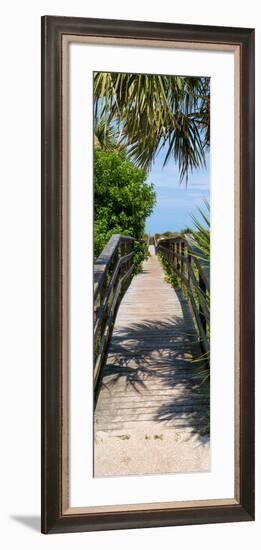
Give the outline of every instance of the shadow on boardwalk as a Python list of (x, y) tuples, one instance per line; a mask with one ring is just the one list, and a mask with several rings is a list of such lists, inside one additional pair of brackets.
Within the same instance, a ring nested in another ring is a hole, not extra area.
[[(144, 320), (140, 322), (129, 324), (127, 328), (121, 327), (114, 331), (107, 362), (103, 369), (101, 380), (101, 388), (109, 393), (117, 386), (117, 391), (130, 392), (141, 397), (137, 399), (132, 412), (135, 419), (138, 409), (146, 412), (147, 402), (144, 402), (144, 396), (153, 402), (152, 415), (151, 419), (156, 423), (169, 428), (174, 427), (178, 424), (182, 428), (189, 428), (188, 434), (201, 436), (206, 434), (209, 421), (209, 388), (207, 382), (203, 385), (200, 376), (198, 363), (192, 362), (192, 357), (196, 357), (200, 353), (195, 332), (193, 328), (188, 333), (188, 314), (185, 301), (179, 300), (183, 302), (182, 306), (184, 318), (172, 316), (162, 321)], [(155, 393), (159, 395), (160, 399), (154, 400)]]

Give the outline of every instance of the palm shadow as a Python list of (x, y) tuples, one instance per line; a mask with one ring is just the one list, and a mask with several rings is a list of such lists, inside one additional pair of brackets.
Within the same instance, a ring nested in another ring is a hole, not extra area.
[(155, 389), (177, 390), (175, 397), (167, 398), (165, 403), (161, 403), (155, 412), (153, 417), (154, 421), (170, 428), (188, 429), (188, 437), (196, 435), (200, 437), (208, 434), (209, 420), (209, 382), (202, 383), (202, 378), (201, 374), (202, 364), (194, 361), (201, 353), (198, 339), (188, 305), (185, 301), (181, 292), (177, 292), (183, 312), (181, 317), (174, 315), (163, 321), (156, 321), (146, 320), (123, 327), (115, 327), (111, 341), (107, 361), (102, 370), (100, 387), (110, 392), (116, 384), (120, 384), (123, 391), (134, 390), (139, 395), (149, 394), (150, 390), (149, 382), (153, 379), (153, 385)]

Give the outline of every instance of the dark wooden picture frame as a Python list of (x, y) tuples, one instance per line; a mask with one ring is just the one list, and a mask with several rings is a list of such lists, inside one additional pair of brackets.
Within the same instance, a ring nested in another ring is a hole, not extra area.
[[(248, 521), (254, 519), (254, 185), (254, 29), (199, 26), (143, 22), (44, 16), (42, 20), (42, 533), (56, 533), (211, 523)], [(64, 129), (62, 94), (63, 38), (71, 35), (79, 37), (92, 37), (139, 41), (179, 42), (190, 48), (200, 45), (210, 49), (233, 48), (237, 53), (238, 75), (238, 138), (235, 148), (238, 165), (238, 194), (236, 206), (236, 249), (238, 262), (236, 272), (238, 294), (237, 333), (235, 368), (237, 373), (236, 406), (236, 428), (237, 432), (235, 496), (233, 500), (200, 501), (138, 506), (122, 506), (109, 510), (103, 507), (96, 511), (74, 509), (68, 507), (68, 479), (65, 447), (67, 443), (64, 428), (66, 421), (65, 412), (68, 386), (64, 370), (66, 360), (65, 353), (67, 334), (63, 320), (66, 310), (66, 298), (64, 290), (65, 266), (68, 261), (64, 237), (66, 226), (63, 190), (63, 174), (65, 167), (62, 136)]]

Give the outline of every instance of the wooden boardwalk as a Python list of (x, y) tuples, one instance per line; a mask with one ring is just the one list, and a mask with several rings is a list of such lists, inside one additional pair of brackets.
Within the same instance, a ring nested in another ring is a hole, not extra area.
[(101, 385), (94, 416), (95, 445), (94, 454), (94, 476), (195, 471), (208, 471), (209, 444), (197, 434), (207, 405), (207, 400), (200, 390), (196, 364), (192, 362), (193, 345), (195, 347), (195, 330), (188, 306), (181, 294), (173, 289), (165, 280), (161, 265), (154, 253), (154, 247), (150, 247), (150, 257), (144, 263), (142, 272), (134, 278), (121, 303), (115, 324), (106, 364), (101, 372)]

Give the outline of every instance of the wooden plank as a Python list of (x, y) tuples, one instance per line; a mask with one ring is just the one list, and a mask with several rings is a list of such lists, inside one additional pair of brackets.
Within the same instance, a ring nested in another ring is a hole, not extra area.
[[(101, 371), (101, 384), (94, 416), (95, 448), (94, 459), (95, 475), (106, 475), (106, 456), (101, 456), (102, 448), (104, 454), (104, 446), (101, 446), (102, 433), (115, 438), (115, 434), (119, 434), (119, 438), (127, 429), (127, 437), (135, 438), (143, 432), (142, 441), (144, 441), (148, 431), (159, 438), (162, 430), (186, 430), (194, 434), (195, 422), (200, 426), (204, 419), (204, 411), (208, 409), (209, 403), (208, 396), (199, 394), (198, 366), (192, 362), (192, 349), (199, 351), (196, 332), (190, 310), (181, 293), (174, 290), (165, 280), (164, 274), (157, 257), (153, 253), (155, 247), (149, 246), (152, 254), (144, 264), (142, 272), (133, 278), (130, 286), (122, 300), (116, 319), (106, 362)], [(121, 474), (121, 463), (117, 457), (123, 453), (124, 441), (120, 439), (117, 443), (117, 449), (122, 449), (119, 454), (115, 451), (115, 456), (117, 475)], [(133, 464), (133, 468), (129, 473), (137, 473), (137, 465)], [(115, 448), (112, 440), (107, 448)], [(164, 438), (161, 449), (164, 454)], [(208, 448), (203, 452), (205, 459)], [(132, 460), (132, 454), (128, 459)]]

